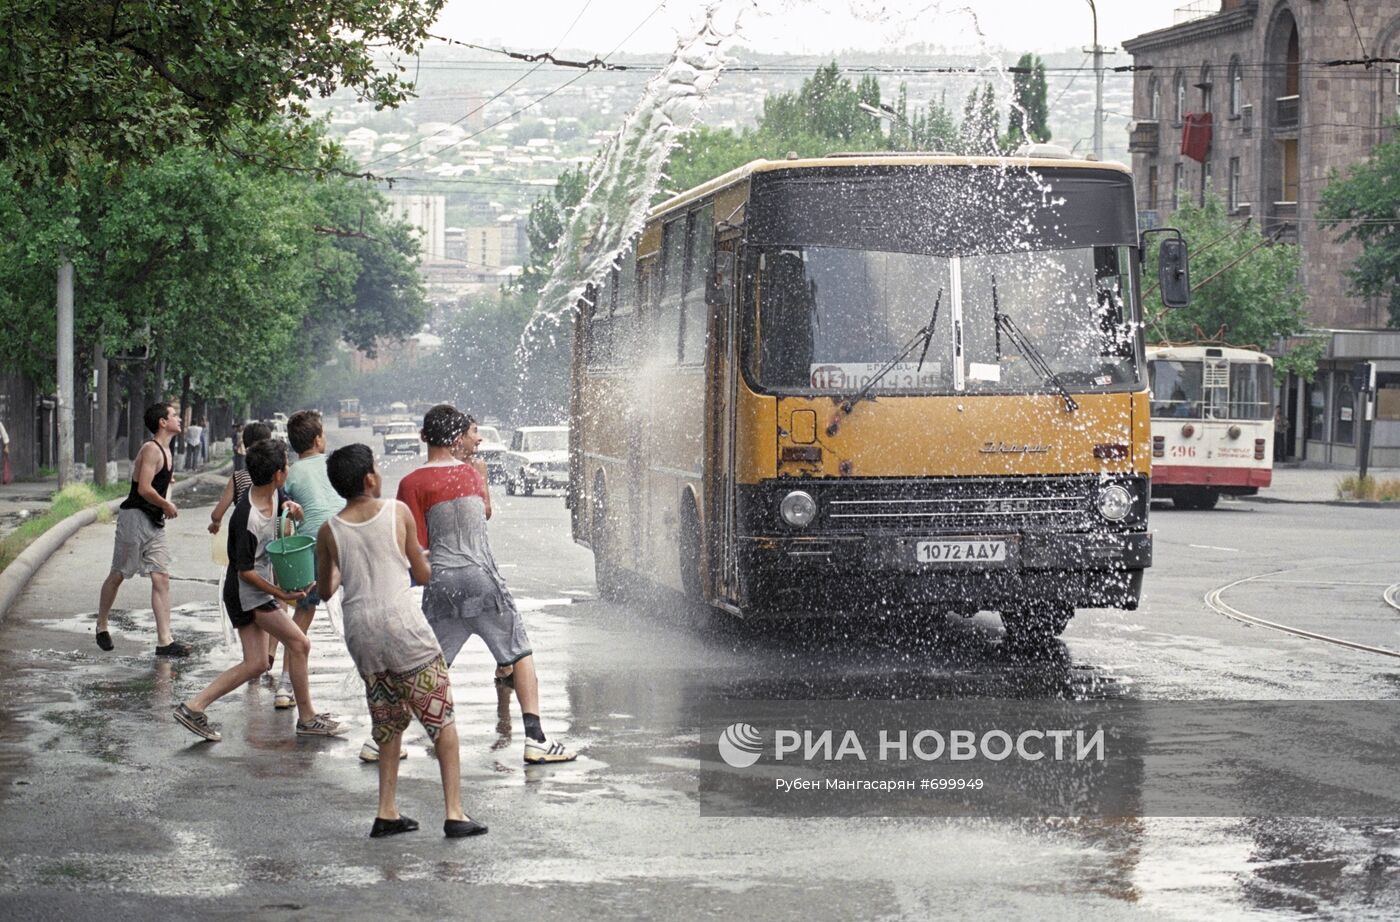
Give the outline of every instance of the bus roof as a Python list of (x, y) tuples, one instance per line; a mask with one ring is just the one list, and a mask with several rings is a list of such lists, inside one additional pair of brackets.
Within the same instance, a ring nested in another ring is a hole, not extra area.
[(1148, 345), (1146, 349), (1148, 359), (1162, 359), (1178, 361), (1199, 361), (1206, 357), (1223, 358), (1235, 362), (1248, 362), (1252, 361), (1272, 365), (1273, 361), (1272, 357), (1260, 351), (1238, 347), (1198, 344), (1178, 344), (1174, 345)]
[(844, 168), (856, 169), (874, 166), (965, 166), (998, 168), (1057, 169), (1066, 168), (1108, 170), (1130, 175), (1130, 168), (1115, 161), (1098, 161), (1064, 157), (1029, 157), (1025, 156), (979, 157), (940, 153), (872, 153), (839, 153), (823, 157), (752, 161), (693, 188), (679, 193), (653, 207), (648, 218), (654, 218), (698, 198), (741, 182), (754, 174), (785, 169)]

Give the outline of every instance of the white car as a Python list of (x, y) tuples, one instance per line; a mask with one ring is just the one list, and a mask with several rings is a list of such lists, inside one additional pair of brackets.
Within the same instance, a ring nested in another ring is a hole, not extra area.
[(569, 480), (568, 441), (568, 426), (531, 426), (514, 430), (510, 449), (505, 455), (506, 481), (507, 493), (513, 495), (518, 491), (530, 496), (536, 488), (566, 488)]
[(496, 427), (487, 425), (478, 425), (478, 433), (481, 439), (476, 454), (486, 463), (490, 482), (498, 483), (507, 481), (505, 459), (507, 448)]
[(421, 442), (418, 429), (410, 422), (391, 423), (383, 437), (384, 441), (384, 454), (388, 455), (400, 453), (419, 454)]

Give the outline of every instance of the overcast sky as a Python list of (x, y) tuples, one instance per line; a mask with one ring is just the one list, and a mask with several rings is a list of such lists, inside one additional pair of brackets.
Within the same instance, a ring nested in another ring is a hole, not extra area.
[[(1091, 43), (1092, 17), (1088, 0), (724, 0), (732, 8), (747, 6), (740, 16), (741, 44), (771, 53), (818, 54), (850, 48), (891, 49), (914, 43), (964, 49), (985, 48), (1044, 52), (1086, 47)], [(700, 0), (541, 0), (509, 2), (449, 0), (434, 32), (455, 40), (536, 50), (560, 46), (606, 54), (645, 21), (621, 50), (640, 53), (671, 51), (680, 30), (688, 30), (706, 4)], [(1187, 5), (1188, 0), (1097, 0), (1100, 41), (1107, 47), (1120, 47), (1123, 39), (1174, 24), (1174, 9)], [(1126, 54), (1108, 64), (1129, 62)]]

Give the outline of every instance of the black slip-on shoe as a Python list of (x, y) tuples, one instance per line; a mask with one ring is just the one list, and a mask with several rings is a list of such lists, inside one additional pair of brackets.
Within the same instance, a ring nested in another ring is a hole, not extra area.
[(170, 644), (156, 647), (155, 652), (157, 656), (180, 657), (187, 657), (192, 653), (194, 648), (190, 644), (173, 640)]
[(414, 820), (405, 816), (401, 816), (396, 819), (375, 818), (370, 834), (370, 838), (379, 838), (418, 830), (419, 824)]
[(489, 827), (469, 818), (465, 820), (457, 820), (449, 819), (444, 821), (444, 835), (449, 838), (456, 838), (483, 835), (488, 832)]
[(98, 647), (104, 651), (110, 651), (114, 649), (114, 643), (108, 630), (96, 631), (96, 642)]

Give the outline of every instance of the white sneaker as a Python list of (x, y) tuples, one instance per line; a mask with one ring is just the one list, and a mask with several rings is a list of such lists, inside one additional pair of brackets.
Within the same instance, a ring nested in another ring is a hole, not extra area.
[[(359, 753), (359, 759), (364, 762), (371, 763), (379, 761), (380, 755), (379, 748), (376, 742), (372, 739), (367, 739), (363, 745)], [(400, 760), (407, 758), (407, 751), (401, 744), (400, 751)]]
[(295, 705), (294, 694), (290, 684), (279, 684), (276, 690), (273, 703), (276, 709), (289, 709)]
[(574, 761), (577, 757), (577, 753), (566, 748), (562, 743), (557, 740), (541, 743), (527, 738), (524, 748), (524, 762), (528, 764), (542, 764)]
[(338, 721), (332, 719), (330, 714), (317, 714), (310, 722), (296, 721), (296, 736), (311, 736), (332, 737), (341, 736), (346, 732), (346, 728)]

